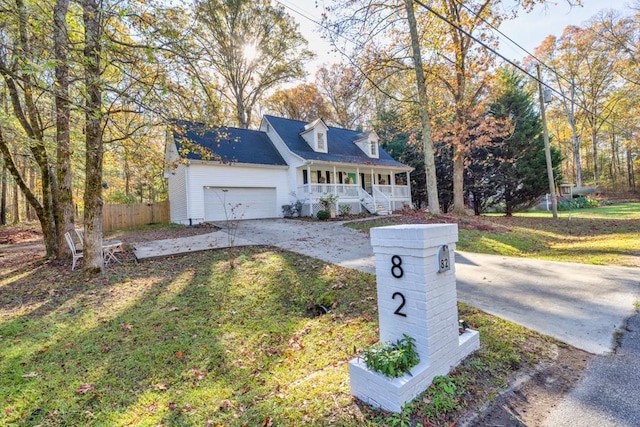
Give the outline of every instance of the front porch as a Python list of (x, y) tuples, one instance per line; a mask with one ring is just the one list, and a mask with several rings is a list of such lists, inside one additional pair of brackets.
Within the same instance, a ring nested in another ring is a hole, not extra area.
[(372, 169), (365, 172), (358, 168), (354, 170), (333, 168), (312, 168), (308, 165), (306, 169), (300, 169), (298, 174), (304, 184), (297, 186), (296, 198), (304, 203), (303, 215), (314, 216), (318, 211), (323, 209), (320, 199), (330, 196), (337, 198), (333, 208), (337, 214), (347, 211), (354, 213), (368, 212), (384, 215), (411, 205), (411, 192), (409, 182), (409, 171), (396, 171), (388, 169)]

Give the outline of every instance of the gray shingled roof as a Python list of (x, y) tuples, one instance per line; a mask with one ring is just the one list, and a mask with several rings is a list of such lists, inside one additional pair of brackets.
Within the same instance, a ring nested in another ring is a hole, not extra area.
[(379, 158), (370, 158), (353, 142), (363, 137), (365, 133), (357, 131), (344, 129), (330, 126), (327, 135), (327, 153), (315, 152), (300, 135), (304, 128), (306, 122), (265, 115), (264, 117), (273, 128), (280, 136), (290, 151), (307, 160), (361, 164), (402, 168), (408, 168), (408, 166), (395, 160), (381, 148), (379, 148)]
[(178, 152), (182, 157), (192, 160), (204, 160), (221, 161), (225, 163), (240, 163), (270, 165), (287, 165), (265, 132), (252, 130), (227, 127), (221, 128), (209, 128), (202, 124), (179, 120), (172, 122), (174, 139)]

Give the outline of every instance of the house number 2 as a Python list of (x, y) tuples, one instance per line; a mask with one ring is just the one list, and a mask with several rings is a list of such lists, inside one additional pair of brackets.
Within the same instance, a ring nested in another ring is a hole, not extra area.
[(400, 304), (394, 312), (394, 314), (404, 317), (407, 317), (406, 313), (405, 313), (401, 311), (406, 303), (405, 298), (403, 294), (399, 292), (395, 292), (392, 296), (393, 301), (394, 300), (398, 297), (400, 298)]

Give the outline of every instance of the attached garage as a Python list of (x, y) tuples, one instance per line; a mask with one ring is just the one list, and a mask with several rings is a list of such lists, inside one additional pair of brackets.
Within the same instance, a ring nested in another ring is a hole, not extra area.
[(278, 217), (277, 200), (276, 188), (272, 187), (204, 187), (204, 195), (205, 221), (220, 221), (228, 219), (248, 219), (269, 218)]

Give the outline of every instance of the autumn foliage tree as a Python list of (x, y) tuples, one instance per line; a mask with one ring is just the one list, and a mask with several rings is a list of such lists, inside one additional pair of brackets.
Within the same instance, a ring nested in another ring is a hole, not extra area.
[(237, 127), (246, 128), (251, 124), (254, 109), (267, 91), (280, 84), (305, 76), (304, 65), (313, 55), (307, 48), (307, 42), (298, 30), (297, 25), (281, 6), (266, 0), (198, 0), (196, 4), (196, 12), (199, 26), (193, 35), (200, 51), (200, 64), (213, 70), (212, 78), (221, 79), (220, 94), (234, 113)]
[(287, 89), (280, 89), (264, 101), (263, 106), (266, 111), (275, 114), (292, 119), (310, 122), (318, 118), (322, 118), (328, 123), (335, 123), (334, 116), (326, 99), (320, 93), (316, 85), (311, 83), (304, 83)]

